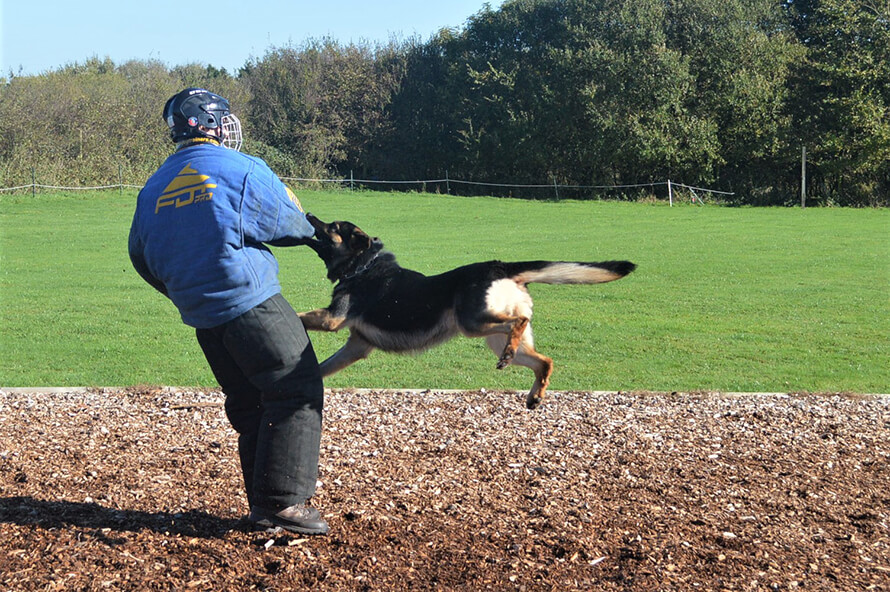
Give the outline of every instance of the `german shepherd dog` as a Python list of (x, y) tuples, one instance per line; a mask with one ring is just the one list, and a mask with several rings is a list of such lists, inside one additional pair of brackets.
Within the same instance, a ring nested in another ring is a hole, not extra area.
[(342, 348), (321, 363), (322, 376), (328, 376), (367, 356), (376, 348), (388, 352), (403, 353), (420, 352), (449, 340), (459, 333), (469, 337), (483, 337), (499, 358), (496, 367), (501, 370), (512, 362), (534, 370), (535, 381), (526, 399), (526, 406), (532, 410), (543, 401), (553, 368), (552, 359), (534, 350), (530, 321), (533, 303), (526, 285), (532, 282), (555, 284), (592, 284), (617, 280), (632, 272), (636, 266), (628, 261), (610, 261), (595, 263), (538, 261), (514, 262), (489, 261), (466, 265), (438, 275), (429, 276), (401, 267), (379, 239), (371, 237), (352, 223), (345, 221), (323, 222), (311, 214), (306, 215), (315, 230), (314, 238), (304, 240), (326, 264), (328, 279), (336, 284), (328, 307), (298, 314), (306, 329), (332, 332), (347, 328), (351, 333)]

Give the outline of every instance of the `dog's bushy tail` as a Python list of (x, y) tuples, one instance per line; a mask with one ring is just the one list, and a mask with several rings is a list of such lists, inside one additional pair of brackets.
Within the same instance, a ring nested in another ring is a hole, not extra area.
[(629, 274), (636, 268), (635, 264), (629, 261), (577, 262), (533, 261), (507, 264), (508, 275), (515, 281), (522, 284), (531, 283), (562, 284), (587, 284), (602, 283), (617, 280)]

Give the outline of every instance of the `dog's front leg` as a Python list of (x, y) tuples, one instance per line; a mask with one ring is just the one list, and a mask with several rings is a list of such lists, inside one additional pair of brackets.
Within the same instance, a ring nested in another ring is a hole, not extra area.
[(324, 308), (298, 314), (306, 330), (333, 332), (339, 331), (343, 326), (346, 320), (346, 317), (339, 317), (332, 314), (329, 309)]
[(375, 347), (363, 338), (353, 331), (344, 345), (336, 352), (320, 364), (322, 376), (326, 377), (339, 371), (357, 361), (366, 358)]

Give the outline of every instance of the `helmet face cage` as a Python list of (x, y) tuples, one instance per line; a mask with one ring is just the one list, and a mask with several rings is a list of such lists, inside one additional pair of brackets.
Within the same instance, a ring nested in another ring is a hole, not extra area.
[[(228, 101), (220, 96), (200, 88), (188, 88), (169, 99), (164, 109), (164, 118), (170, 130), (171, 140), (176, 143), (195, 138), (205, 138), (218, 141), (227, 148), (239, 150), (242, 144), (241, 126), (239, 119), (230, 113)], [(216, 131), (211, 134), (206, 130)]]
[(239, 152), (243, 142), (240, 120), (234, 115), (230, 113), (222, 117), (221, 121), (222, 133), (222, 145), (228, 148)]

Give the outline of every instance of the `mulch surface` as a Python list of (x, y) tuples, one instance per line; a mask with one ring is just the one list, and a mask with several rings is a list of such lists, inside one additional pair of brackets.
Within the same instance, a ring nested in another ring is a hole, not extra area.
[(890, 398), (843, 394), (734, 396), (702, 393), (555, 393), (536, 411), (525, 410), (523, 393), (334, 391), (327, 394), (319, 489), (312, 503), (326, 516), (332, 531), (324, 538), (250, 532), (243, 519), (248, 511), (240, 483), (235, 434), (227, 424), (218, 392), (143, 388), (46, 393), (0, 392), (0, 590), (528, 590), (890, 590)]

